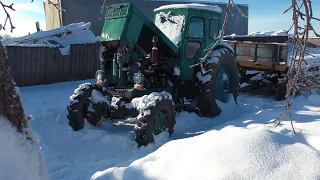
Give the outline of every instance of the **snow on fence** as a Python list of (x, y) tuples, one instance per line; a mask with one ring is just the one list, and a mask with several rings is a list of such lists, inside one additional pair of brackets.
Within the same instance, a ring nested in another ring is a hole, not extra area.
[(27, 86), (49, 84), (61, 82), (83, 80), (93, 78), (97, 69), (99, 69), (99, 59), (98, 55), (99, 49), (99, 43), (94, 43), (90, 44), (74, 44), (70, 46), (70, 55), (61, 55), (59, 48), (39, 47), (29, 47), (7, 46), (8, 61), (7, 61), (14, 79), (18, 86)]

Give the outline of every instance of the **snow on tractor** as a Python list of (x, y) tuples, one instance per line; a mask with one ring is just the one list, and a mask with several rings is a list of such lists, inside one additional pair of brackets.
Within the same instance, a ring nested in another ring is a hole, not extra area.
[[(183, 111), (195, 112), (201, 116), (214, 117), (220, 114), (221, 110), (218, 106), (216, 100), (226, 103), (230, 100), (237, 100), (239, 85), (239, 70), (233, 49), (229, 44), (222, 41), (217, 43), (216, 42), (221, 31), (221, 9), (217, 6), (211, 6), (198, 4), (168, 5), (154, 10), (154, 24), (132, 3), (109, 5), (106, 10), (105, 22), (103, 28), (101, 45), (99, 55), (101, 63), (101, 69), (96, 72), (96, 83), (89, 83), (81, 84), (70, 98), (70, 105), (68, 105), (68, 112), (69, 125), (76, 131), (81, 130), (84, 126), (85, 119), (96, 127), (102, 119), (124, 119), (129, 117), (136, 123), (135, 130), (135, 140), (139, 147), (154, 142), (154, 136), (166, 131), (170, 136), (174, 131), (176, 112)], [(203, 69), (198, 66), (192, 66), (208, 53), (208, 48), (215, 48), (203, 64)], [(186, 99), (192, 103), (185, 103)]]

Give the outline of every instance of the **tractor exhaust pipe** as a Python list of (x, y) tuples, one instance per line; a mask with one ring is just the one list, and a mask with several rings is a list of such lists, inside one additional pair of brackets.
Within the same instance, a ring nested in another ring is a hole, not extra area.
[(153, 46), (152, 50), (151, 59), (152, 65), (156, 65), (158, 62), (158, 56), (159, 54), (157, 46), (158, 42), (158, 38), (159, 37), (155, 36), (153, 38)]
[(112, 69), (114, 79), (117, 80), (118, 78), (117, 79), (118, 75), (118, 68), (117, 57), (117, 53), (114, 54), (113, 65), (113, 71)]

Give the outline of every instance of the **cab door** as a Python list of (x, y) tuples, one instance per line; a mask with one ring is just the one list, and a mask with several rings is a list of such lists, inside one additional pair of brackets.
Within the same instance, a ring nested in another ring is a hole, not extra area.
[(194, 75), (194, 68), (190, 68), (190, 66), (197, 62), (199, 57), (197, 56), (203, 48), (200, 48), (205, 45), (206, 33), (206, 19), (200, 13), (198, 14), (193, 14), (188, 18), (188, 22), (186, 28), (186, 32), (184, 36), (184, 40), (182, 48), (182, 56), (180, 57), (183, 57), (181, 75), (183, 81), (193, 81)]

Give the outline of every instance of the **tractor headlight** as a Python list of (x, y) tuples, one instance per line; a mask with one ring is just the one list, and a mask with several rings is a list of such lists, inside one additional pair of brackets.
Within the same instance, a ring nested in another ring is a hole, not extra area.
[(133, 79), (134, 83), (138, 84), (142, 84), (144, 80), (144, 75), (142, 73), (138, 72), (139, 73), (135, 73), (133, 77)]
[(105, 75), (104, 71), (100, 70), (98, 70), (95, 75), (97, 82), (95, 83), (99, 86), (104, 86)]

